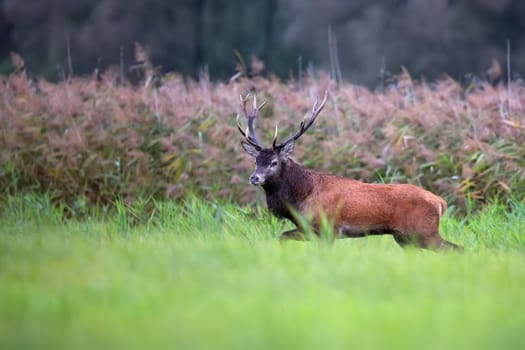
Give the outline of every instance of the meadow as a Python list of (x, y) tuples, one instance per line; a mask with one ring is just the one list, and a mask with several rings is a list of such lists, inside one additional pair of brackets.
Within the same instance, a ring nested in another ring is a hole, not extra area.
[[(175, 74), (161, 75), (137, 45), (137, 80), (132, 84), (116, 69), (52, 83), (29, 75), (20, 56), (12, 54), (13, 72), (0, 78), (0, 306), (0, 349), (148, 349), (165, 348), (188, 349), (370, 349), (374, 348), (405, 349), (517, 349), (525, 346), (525, 293), (525, 86), (520, 79), (496, 86), (476, 79), (466, 87), (446, 76), (434, 82), (416, 81), (404, 70), (375, 91), (347, 83), (335, 83), (326, 73), (310, 71), (287, 82), (244, 66), (226, 82), (211, 82), (204, 73), (198, 81)], [(330, 96), (319, 120), (297, 144), (292, 157), (309, 168), (369, 182), (414, 183), (445, 197), (450, 206), (440, 225), (443, 237), (466, 248), (461, 252), (436, 252), (412, 248), (402, 249), (388, 236), (332, 241), (329, 231), (308, 242), (279, 242), (276, 237), (291, 224), (276, 220), (264, 210), (262, 193), (245, 183), (254, 161), (242, 152), (234, 115), (240, 111), (238, 96), (251, 93), (268, 102), (256, 123), (261, 142), (268, 143), (278, 123), (281, 137), (292, 132), (324, 90)]]
[(86, 209), (82, 218), (65, 219), (61, 208), (47, 195), (19, 195), (3, 197), (0, 208), (0, 349), (61, 349), (106, 348), (147, 349), (164, 348), (187, 349), (350, 349), (388, 348), (393, 349), (519, 349), (524, 347), (525, 313), (525, 204), (516, 200), (508, 207), (495, 202), (467, 216), (459, 215), (456, 208), (451, 207), (442, 221), (441, 232), (444, 237), (465, 247), (465, 252), (436, 252), (411, 248), (402, 250), (390, 236), (340, 240), (316, 239), (306, 242), (279, 242), (275, 237), (290, 225), (273, 218), (260, 206), (239, 206), (230, 202), (212, 201), (190, 196), (180, 202), (160, 201), (126, 203), (118, 200), (111, 208)]

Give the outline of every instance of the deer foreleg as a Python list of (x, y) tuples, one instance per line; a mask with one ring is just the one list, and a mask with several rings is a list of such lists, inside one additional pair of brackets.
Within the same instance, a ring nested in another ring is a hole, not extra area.
[(296, 228), (291, 230), (285, 231), (280, 235), (279, 240), (290, 240), (288, 239), (297, 240), (303, 240), (305, 239), (303, 234)]

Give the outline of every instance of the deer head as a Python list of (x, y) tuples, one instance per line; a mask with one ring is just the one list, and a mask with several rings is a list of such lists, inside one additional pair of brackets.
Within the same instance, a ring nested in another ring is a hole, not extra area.
[(253, 98), (253, 104), (252, 111), (249, 113), (247, 109), (248, 95), (244, 97), (240, 96), (242, 111), (247, 121), (247, 127), (244, 131), (239, 122), (240, 114), (237, 115), (237, 126), (245, 140), (241, 141), (241, 145), (246, 152), (255, 159), (255, 169), (249, 179), (249, 183), (253, 185), (263, 185), (269, 181), (278, 179), (282, 174), (288, 160), (289, 156), (293, 150), (295, 141), (310, 128), (321, 111), (324, 107), (327, 100), (327, 90), (320, 104), (317, 98), (308, 117), (303, 119), (297, 131), (281, 143), (277, 143), (278, 126), (276, 126), (271, 148), (265, 148), (261, 146), (254, 133), (253, 123), (258, 113), (264, 106), (265, 102), (258, 106), (255, 95)]

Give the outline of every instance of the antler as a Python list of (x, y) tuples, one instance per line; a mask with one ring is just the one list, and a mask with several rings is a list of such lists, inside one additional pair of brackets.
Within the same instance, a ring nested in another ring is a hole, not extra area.
[(301, 135), (309, 129), (325, 105), (327, 100), (328, 92), (326, 89), (325, 91), (323, 99), (319, 105), (318, 97), (315, 101), (310, 114), (309, 118), (304, 118), (301, 122), (299, 129), (290, 137), (281, 143), (276, 144), (277, 132), (277, 126), (274, 137), (272, 144), (272, 149), (278, 149), (283, 147), (287, 144), (298, 139)]
[(244, 115), (247, 120), (247, 127), (246, 131), (243, 130), (239, 122), (240, 115), (238, 113), (236, 119), (238, 128), (241, 133), (248, 143), (255, 147), (259, 149), (263, 148), (258, 141), (255, 135), (253, 127), (253, 122), (256, 117), (258, 112), (263, 108), (266, 103), (266, 101), (261, 104), (262, 105), (257, 106), (256, 96), (254, 94), (253, 101), (253, 108), (250, 114), (247, 111), (247, 107), (246, 105), (249, 97), (249, 93), (244, 97), (240, 94), (240, 98), (242, 109)]

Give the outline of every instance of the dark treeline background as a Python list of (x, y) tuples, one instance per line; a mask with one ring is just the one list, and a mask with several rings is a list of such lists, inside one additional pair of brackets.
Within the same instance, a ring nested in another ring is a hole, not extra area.
[[(297, 74), (298, 69), (310, 66), (334, 71), (334, 57), (338, 58), (343, 77), (346, 81), (373, 86), (379, 85), (382, 72), (397, 73), (403, 65), (416, 77), (435, 78), (444, 72), (456, 79), (464, 79), (466, 74), (482, 75), (494, 59), (505, 62), (507, 39), (510, 43), (513, 72), (525, 72), (525, 0), (473, 0), (469, 1), (427, 0), (360, 1), (354, 0), (171, 0), (0, 0), (0, 74), (11, 71), (9, 52), (17, 52), (24, 58), (29, 72), (51, 79), (58, 79), (64, 74), (90, 74), (94, 69), (123, 64), (127, 72), (134, 61), (133, 50), (134, 41), (144, 45), (152, 61), (164, 71), (176, 71), (196, 77), (205, 68), (214, 79), (224, 79), (234, 74), (236, 66), (244, 60), (248, 63), (253, 55), (265, 63), (265, 72), (273, 72), (283, 77)], [(337, 48), (337, 55), (330, 55), (330, 43)]]

